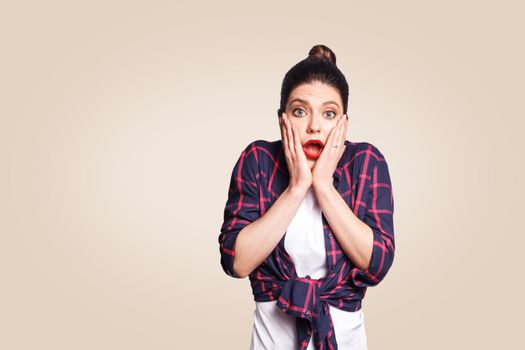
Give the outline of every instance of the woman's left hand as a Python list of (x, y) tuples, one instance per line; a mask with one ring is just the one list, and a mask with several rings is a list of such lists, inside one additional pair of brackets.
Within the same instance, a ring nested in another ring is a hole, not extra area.
[(338, 120), (336, 125), (331, 130), (324, 147), (312, 170), (312, 185), (315, 189), (316, 186), (333, 186), (333, 175), (336, 169), (338, 163), (345, 149), (344, 144), (346, 137), (348, 122), (346, 113), (338, 119)]

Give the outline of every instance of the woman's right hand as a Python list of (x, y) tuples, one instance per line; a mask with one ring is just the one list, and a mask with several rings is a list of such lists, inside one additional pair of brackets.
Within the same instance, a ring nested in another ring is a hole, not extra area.
[(292, 124), (284, 112), (283, 112), (279, 119), (281, 134), (287, 165), (290, 175), (289, 188), (298, 188), (305, 191), (312, 185), (312, 174), (296, 128)]

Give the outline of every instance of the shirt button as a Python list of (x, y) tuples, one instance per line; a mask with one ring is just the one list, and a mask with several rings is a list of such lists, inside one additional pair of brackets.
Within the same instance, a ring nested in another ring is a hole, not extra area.
[(332, 238), (332, 234), (328, 234), (328, 237), (331, 238)]
[(304, 315), (308, 315), (309, 313), (308, 309), (307, 311), (306, 309), (303, 313)]
[(306, 275), (305, 277), (310, 280), (311, 279), (310, 275)]

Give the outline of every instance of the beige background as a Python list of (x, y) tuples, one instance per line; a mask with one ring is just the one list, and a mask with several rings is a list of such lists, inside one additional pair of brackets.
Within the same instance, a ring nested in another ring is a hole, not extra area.
[(0, 67), (0, 267), (0, 349), (247, 349), (250, 341), (254, 304), (248, 279), (235, 280), (223, 273), (219, 261), (218, 238), (231, 170), (242, 149), (254, 139), (277, 140), (280, 136), (276, 118), (281, 82), (288, 68), (305, 57), (312, 46), (321, 43), (333, 49), (350, 85), (350, 117), (348, 140), (373, 142), (385, 155), (391, 173), (395, 204), (396, 256), (393, 267), (382, 284), (368, 290), (364, 304), (369, 349), (515, 349), (523, 347), (523, 203), (523, 95), (524, 87), (523, 8), (518, 1), (299, 1), (279, 2), (228, 1), (186, 4), (167, 1), (16, 2), (0, 5), (1, 62)]

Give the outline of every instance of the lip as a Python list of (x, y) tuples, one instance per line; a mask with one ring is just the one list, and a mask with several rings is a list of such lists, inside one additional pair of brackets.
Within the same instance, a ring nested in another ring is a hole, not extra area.
[(322, 147), (324, 147), (324, 145), (322, 141), (318, 139), (312, 139), (308, 140), (308, 141), (304, 143), (303, 147), (305, 147), (312, 143), (317, 143)]
[[(322, 141), (317, 139), (311, 139), (304, 143), (303, 148), (304, 153), (310, 158), (313, 159), (317, 159), (323, 150), (324, 149), (324, 145)], [(308, 144), (309, 145), (313, 143), (317, 144), (320, 146), (320, 150), (319, 153), (311, 153), (307, 148)]]

